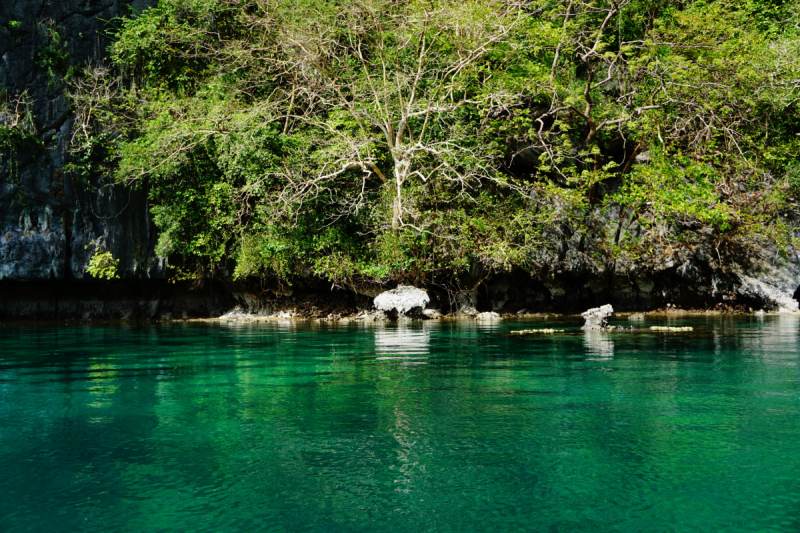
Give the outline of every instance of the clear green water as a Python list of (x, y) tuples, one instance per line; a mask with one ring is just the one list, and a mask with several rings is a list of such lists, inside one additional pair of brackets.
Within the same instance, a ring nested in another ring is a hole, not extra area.
[(278, 531), (543, 531), (547, 532), (796, 531), (800, 529), (800, 326), (796, 317), (675, 320), (698, 327), (694, 335), (635, 332), (588, 335), (577, 333), (536, 338), (502, 335), (504, 331), (541, 326), (577, 325), (576, 321), (512, 322), (482, 326), (473, 322), (319, 326), (296, 324), (103, 326), (48, 328), (0, 327), (0, 532)]

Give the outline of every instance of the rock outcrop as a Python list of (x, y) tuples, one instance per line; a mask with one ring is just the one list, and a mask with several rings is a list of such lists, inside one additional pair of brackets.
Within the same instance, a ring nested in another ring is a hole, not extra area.
[(412, 286), (400, 285), (396, 288), (382, 293), (375, 297), (374, 302), (375, 308), (388, 314), (396, 314), (399, 319), (414, 313), (421, 313), (430, 302), (430, 298), (427, 292)]
[[(516, 271), (490, 274), (486, 277), (478, 291), (479, 299), (476, 308), (504, 313), (531, 312), (572, 312), (609, 303), (618, 311), (643, 311), (664, 308), (669, 302), (681, 309), (727, 309), (745, 312), (750, 308), (784, 312), (796, 312), (800, 286), (800, 250), (783, 249), (774, 244), (753, 245), (753, 249), (720, 257), (711, 238), (707, 242), (689, 246), (654, 246), (648, 254), (634, 259), (623, 256), (610, 258), (603, 250), (611, 244), (600, 241), (597, 234), (573, 233), (559, 229), (545, 229), (545, 236), (550, 244), (537, 255), (535, 262), (538, 266), (533, 272)], [(609, 207), (609, 216), (598, 217), (597, 223), (605, 228), (605, 235), (626, 234), (638, 239), (642, 231), (628, 216), (615, 220), (619, 213)], [(800, 237), (800, 217), (786, 219), (795, 237)]]
[(456, 314), (464, 316), (476, 316), (479, 312), (476, 308), (479, 299), (477, 289), (466, 291), (460, 291), (456, 292), (454, 300)]
[(773, 285), (743, 274), (740, 278), (740, 283), (736, 288), (737, 294), (754, 301), (760, 301), (764, 309), (775, 312), (784, 313), (797, 313), (799, 309), (798, 306), (798, 301), (794, 299), (793, 294), (780, 286)]
[(585, 323), (581, 330), (604, 330), (608, 327), (608, 323), (606, 319), (614, 314), (613, 307), (609, 304), (596, 308), (589, 309), (580, 315), (585, 318)]

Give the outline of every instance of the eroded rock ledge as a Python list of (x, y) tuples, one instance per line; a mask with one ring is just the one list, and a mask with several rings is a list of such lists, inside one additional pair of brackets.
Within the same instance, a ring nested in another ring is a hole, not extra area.
[[(504, 278), (487, 281), (478, 291), (477, 305), (480, 313), (474, 316), (462, 313), (454, 296), (438, 289), (418, 290), (429, 299), (422, 307), (423, 298), (417, 301), (387, 298), (390, 313), (376, 307), (373, 298), (345, 289), (331, 288), (328, 282), (296, 282), (290, 287), (260, 282), (240, 283), (210, 282), (198, 288), (186, 283), (171, 283), (165, 280), (116, 280), (112, 282), (76, 280), (20, 281), (0, 281), (0, 321), (29, 320), (149, 320), (206, 318), (235, 320), (290, 319), (352, 320), (373, 321), (399, 318), (398, 310), (422, 319), (457, 317), (489, 322), (503, 318), (547, 314), (579, 314), (598, 299), (596, 305), (611, 301), (614, 311), (629, 312), (660, 310), (669, 313), (678, 313), (690, 310), (724, 312), (791, 312), (796, 301), (783, 295), (781, 307), (763, 295), (770, 294), (763, 286), (752, 282), (755, 288), (734, 300), (684, 300), (671, 293), (665, 298), (623, 298), (618, 294), (602, 292), (576, 302), (573, 298), (534, 290), (535, 282), (525, 286), (520, 280), (512, 294)], [(507, 297), (498, 300), (491, 298), (499, 292)], [(633, 314), (632, 320), (643, 317)], [(605, 302), (599, 299), (609, 296)]]

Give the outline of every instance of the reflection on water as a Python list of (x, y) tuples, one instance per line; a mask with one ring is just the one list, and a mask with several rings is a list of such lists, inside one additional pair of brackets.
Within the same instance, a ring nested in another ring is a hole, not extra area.
[(612, 338), (612, 334), (606, 332), (594, 330), (586, 330), (584, 334), (583, 344), (585, 348), (586, 356), (605, 359), (614, 357), (614, 342)]
[(750, 319), (754, 325), (758, 325), (758, 329), (741, 336), (743, 348), (757, 352), (762, 352), (767, 358), (771, 354), (780, 354), (797, 350), (800, 345), (800, 316), (782, 314), (778, 315), (757, 316)]
[(399, 359), (403, 360), (426, 359), (429, 354), (430, 336), (430, 330), (423, 325), (404, 322), (399, 322), (395, 324), (379, 324), (374, 331), (375, 352), (378, 360), (384, 360)]

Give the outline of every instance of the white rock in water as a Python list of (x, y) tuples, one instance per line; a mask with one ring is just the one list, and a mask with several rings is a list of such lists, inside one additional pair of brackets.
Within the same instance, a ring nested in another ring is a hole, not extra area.
[(474, 318), (479, 321), (485, 321), (500, 320), (501, 318), (499, 314), (495, 312), (481, 312)]
[(598, 330), (605, 329), (608, 325), (606, 318), (614, 314), (613, 307), (609, 304), (596, 308), (589, 309), (580, 315), (585, 318), (586, 322), (582, 328), (584, 330)]
[(400, 317), (404, 316), (412, 310), (417, 310), (422, 311), (430, 301), (427, 291), (411, 286), (400, 285), (396, 288), (382, 293), (375, 297), (374, 301), (375, 309), (389, 313), (395, 310)]

